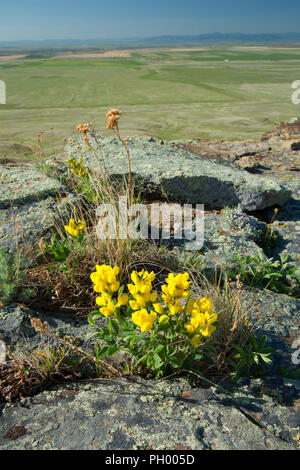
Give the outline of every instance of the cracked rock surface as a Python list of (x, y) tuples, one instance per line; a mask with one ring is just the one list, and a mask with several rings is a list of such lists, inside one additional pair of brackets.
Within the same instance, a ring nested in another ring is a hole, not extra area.
[[(160, 382), (147, 382), (137, 379), (138, 383), (123, 378), (115, 381), (105, 381), (97, 383), (84, 383), (41, 393), (37, 396), (27, 400), (22, 407), (11, 405), (0, 405), (0, 449), (34, 449), (38, 450), (55, 449), (91, 449), (122, 450), (159, 449), (178, 450), (187, 449), (278, 450), (292, 450), (296, 448), (299, 425), (299, 411), (291, 404), (287, 407), (277, 403), (278, 397), (269, 397), (266, 385), (258, 380), (241, 388), (236, 396), (232, 396), (212, 387), (208, 389), (191, 389), (184, 380), (179, 380)], [(9, 438), (9, 433), (17, 425), (22, 431), (19, 437)]]
[[(174, 199), (184, 202), (205, 204), (208, 209), (212, 209), (238, 205), (245, 210), (253, 211), (275, 205), (281, 205), (289, 199), (290, 191), (272, 178), (264, 178), (263, 182), (245, 171), (233, 165), (221, 165), (208, 159), (200, 159), (185, 149), (177, 148), (169, 143), (159, 143), (152, 138), (131, 137), (129, 142), (131, 157), (132, 172), (136, 187), (140, 188), (148, 194), (155, 193), (165, 193)], [(122, 178), (128, 174), (127, 158), (124, 154), (124, 148), (118, 140), (113, 138), (106, 138), (101, 141), (101, 149), (106, 166), (113, 177)], [(72, 155), (76, 157), (82, 156), (90, 168), (96, 168), (102, 158), (93, 139), (90, 140), (91, 149), (88, 148), (80, 138), (70, 141), (65, 148), (66, 157), (70, 158)]]

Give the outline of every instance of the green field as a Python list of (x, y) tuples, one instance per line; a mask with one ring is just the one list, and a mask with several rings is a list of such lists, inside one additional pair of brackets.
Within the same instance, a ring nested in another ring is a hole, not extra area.
[(277, 123), (300, 115), (300, 107), (291, 103), (291, 82), (300, 79), (300, 48), (243, 48), (227, 48), (187, 51), (172, 51), (165, 49), (135, 50), (129, 58), (61, 58), (50, 57), (42, 59), (30, 57), (12, 60), (0, 59), (0, 79), (7, 83), (7, 105), (0, 105), (0, 154), (12, 152), (11, 144), (15, 142), (35, 148), (38, 134), (42, 130), (45, 155), (63, 148), (63, 139), (76, 134), (75, 128), (78, 123), (95, 120), (98, 129), (105, 135), (109, 133), (105, 128), (105, 112), (111, 107), (117, 107), (124, 112), (120, 123), (123, 135), (141, 134), (158, 136), (164, 139), (215, 138), (230, 140), (258, 139), (261, 134), (274, 128)]

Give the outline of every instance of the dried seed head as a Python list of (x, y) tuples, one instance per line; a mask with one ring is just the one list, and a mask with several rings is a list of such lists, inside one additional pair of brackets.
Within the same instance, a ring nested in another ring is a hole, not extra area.
[(46, 321), (44, 322), (37, 318), (32, 318), (31, 317), (30, 322), (35, 331), (42, 334), (46, 334), (48, 331), (48, 324)]
[(106, 116), (108, 120), (107, 127), (108, 129), (116, 127), (121, 116), (121, 112), (117, 109), (112, 109), (106, 113)]

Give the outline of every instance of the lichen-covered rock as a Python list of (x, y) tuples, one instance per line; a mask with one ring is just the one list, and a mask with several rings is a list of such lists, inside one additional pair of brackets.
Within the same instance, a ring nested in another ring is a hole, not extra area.
[(66, 188), (58, 181), (52, 178), (47, 177), (42, 173), (34, 169), (26, 167), (7, 167), (0, 164), (0, 209), (4, 209), (25, 204), (43, 199), (49, 195), (58, 196), (66, 193)]
[(42, 237), (50, 234), (51, 230), (55, 228), (55, 224), (62, 224), (70, 212), (72, 202), (76, 204), (76, 197), (71, 194), (61, 199), (50, 197), (24, 205), (18, 206), (12, 209), (4, 209), (0, 210), (0, 246), (11, 252), (16, 251), (17, 244), (26, 248), (32, 249)]
[(295, 341), (299, 338), (300, 316), (300, 299), (293, 298), (286, 295), (279, 294), (263, 289), (255, 289), (244, 291), (244, 299), (248, 308), (249, 319), (251, 319), (255, 332), (258, 336), (266, 335), (268, 338), (268, 345), (274, 349), (272, 356), (273, 360), (268, 369), (268, 374), (277, 374), (280, 367), (297, 370), (297, 364), (293, 364), (293, 355), (295, 351), (292, 346)]
[(42, 340), (53, 342), (51, 338), (43, 338), (38, 334), (34, 330), (30, 323), (30, 318), (39, 318), (42, 322), (47, 321), (51, 331), (62, 338), (66, 336), (72, 336), (78, 339), (81, 345), (90, 350), (94, 349), (93, 331), (89, 326), (87, 320), (72, 316), (52, 312), (51, 314), (35, 312), (22, 305), (15, 304), (8, 306), (0, 307), (0, 340), (3, 341), (17, 354), (24, 351), (28, 346), (35, 348), (39, 346)]
[(29, 167), (6, 167), (0, 165), (0, 247), (12, 253), (16, 251), (17, 246), (24, 246), (28, 249), (31, 250), (41, 237), (49, 234), (55, 223), (59, 223), (59, 219), (63, 220), (70, 211), (71, 205), (76, 203), (79, 198), (74, 195), (69, 193), (65, 187), (56, 179), (47, 177), (42, 173)]
[(218, 214), (213, 212), (205, 213), (203, 246), (201, 242), (201, 237), (192, 244), (192, 251), (187, 255), (187, 251), (191, 245), (185, 239), (181, 240), (174, 240), (175, 248), (174, 254), (178, 259), (183, 261), (188, 256), (194, 258), (196, 254), (198, 258), (197, 268), (203, 272), (208, 278), (213, 278), (218, 270), (223, 268), (228, 270), (233, 267), (235, 255), (240, 254), (247, 256), (259, 255), (263, 253), (263, 249), (256, 243), (260, 240), (261, 232), (266, 224), (261, 224), (253, 217), (250, 218), (252, 224), (248, 223), (249, 216), (240, 212), (242, 222), (238, 224), (235, 219), (235, 223), (227, 216), (228, 212), (227, 210)]
[[(252, 211), (276, 205), (281, 205), (289, 199), (290, 192), (271, 178), (264, 178), (263, 181), (250, 174), (231, 165), (222, 165), (199, 158), (183, 149), (177, 148), (169, 144), (160, 144), (152, 139), (140, 138), (131, 138), (129, 145), (131, 156), (132, 171), (136, 187), (149, 194), (166, 193), (174, 199), (191, 203), (202, 203), (208, 208), (221, 208), (240, 205), (242, 209)], [(102, 152), (106, 167), (115, 178), (122, 178), (128, 174), (127, 160), (124, 148), (118, 140), (113, 138), (102, 139)], [(90, 139), (91, 148), (87, 148), (80, 137), (77, 141), (71, 141), (65, 148), (66, 158), (83, 156), (86, 166), (95, 169), (101, 162), (101, 157), (94, 141)]]
[[(291, 263), (297, 268), (299, 277), (300, 275), (300, 178), (287, 177), (284, 184), (292, 191), (292, 198), (287, 203), (282, 206), (276, 216), (272, 226), (280, 235), (279, 241), (278, 245), (273, 248), (272, 256), (277, 257), (281, 254), (287, 254)], [(274, 214), (271, 210), (266, 210), (266, 219), (270, 221)]]
[(224, 141), (214, 140), (198, 139), (190, 142), (173, 141), (172, 144), (180, 147), (186, 147), (190, 152), (198, 155), (202, 157), (212, 159), (220, 163), (231, 161), (229, 162), (237, 162), (241, 159), (266, 153), (271, 150), (271, 146), (269, 143), (257, 141), (249, 141), (245, 142), (237, 141)]
[(244, 238), (248, 238), (256, 242), (260, 242), (263, 236), (267, 233), (268, 227), (266, 223), (258, 221), (255, 217), (246, 214), (239, 209), (229, 209), (225, 212), (225, 216), (230, 223), (232, 228), (241, 232), (241, 234)]
[[(191, 387), (185, 379), (174, 379), (163, 381), (145, 381), (139, 378), (119, 378), (57, 386), (53, 391), (45, 391), (14, 405), (0, 403), (0, 449), (104, 449), (111, 450), (160, 449), (195, 450), (199, 449), (278, 450), (296, 449), (299, 438), (299, 386), (294, 374), (297, 365), (293, 363), (294, 343), (299, 337), (299, 322), (300, 300), (261, 289), (246, 289), (241, 296), (257, 336), (268, 335), (268, 346), (274, 347), (273, 362), (268, 368), (266, 376), (260, 379), (243, 379), (234, 386), (222, 380), (220, 386), (208, 386), (204, 380), (199, 387)], [(179, 201), (204, 203), (209, 208), (235, 207), (218, 212), (206, 212), (204, 227), (204, 244), (195, 253), (199, 258), (199, 268), (212, 273), (219, 264), (230, 265), (234, 252), (251, 255), (262, 253), (261, 235), (266, 233), (266, 224), (244, 212), (280, 205), (293, 196), (279, 211), (274, 224), (280, 232), (280, 244), (273, 249), (272, 256), (287, 251), (296, 265), (298, 253), (300, 185), (292, 169), (294, 154), (288, 148), (287, 155), (290, 175), (281, 178), (284, 188), (273, 179), (260, 174), (255, 176), (234, 167), (233, 162), (251, 154), (265, 165), (268, 158), (280, 158), (279, 164), (286, 165), (281, 142), (243, 144), (210, 144), (210, 151), (224, 155), (218, 162), (211, 162), (203, 155), (202, 159), (177, 146), (157, 142), (153, 139), (132, 138), (130, 142), (133, 170), (137, 182), (148, 194), (166, 192)], [(16, 243), (15, 236), (21, 244), (24, 238), (31, 244), (50, 231), (55, 217), (68, 213), (70, 203), (78, 201), (77, 196), (68, 194), (62, 184), (33, 169), (16, 167), (10, 168), (1, 166), (0, 225), (0, 245), (13, 251)], [(17, 355), (29, 347), (40, 348), (44, 341), (52, 343), (52, 339), (39, 336), (30, 325), (30, 318), (35, 317), (48, 322), (50, 329), (59, 336), (72, 336), (78, 338), (82, 348), (92, 352), (94, 345), (93, 333), (86, 320), (57, 312), (49, 314), (33, 311), (22, 305), (0, 306), (0, 341), (4, 341)], [(104, 139), (102, 147), (107, 166), (115, 177), (127, 174), (127, 162), (124, 150), (115, 139)], [(66, 153), (76, 155), (82, 154), (87, 164), (94, 168), (96, 163), (93, 151), (85, 150), (81, 139), (67, 146)], [(270, 221), (274, 214), (274, 208), (264, 211), (264, 220)], [(178, 256), (187, 256), (179, 242)], [(279, 176), (270, 164), (272, 176)], [(15, 230), (17, 220), (20, 229)], [(228, 152), (228, 162), (224, 156)]]
[(35, 397), (26, 401), (22, 406), (0, 405), (2, 409), (0, 420), (0, 449), (53, 450), (201, 450), (207, 449), (218, 450), (296, 450), (299, 422), (296, 407), (287, 407), (277, 402), (275, 397), (270, 396), (264, 383), (256, 380), (254, 385), (241, 387), (236, 395), (224, 392), (222, 388), (212, 387), (208, 389), (198, 388), (191, 388), (185, 380), (157, 382), (140, 380), (128, 380), (124, 378), (90, 384), (82, 384), (59, 388), (53, 391), (41, 393)]

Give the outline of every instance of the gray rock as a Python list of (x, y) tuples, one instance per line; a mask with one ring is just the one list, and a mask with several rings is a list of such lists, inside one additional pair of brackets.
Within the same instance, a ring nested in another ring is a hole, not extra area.
[[(219, 214), (213, 213), (205, 213), (203, 245), (201, 243), (201, 239), (199, 236), (199, 242), (194, 242), (190, 245), (185, 239), (178, 241), (174, 240), (173, 243), (175, 244), (174, 253), (177, 259), (183, 264), (189, 260), (194, 264), (197, 259), (197, 269), (210, 279), (214, 278), (217, 271), (223, 268), (228, 269), (235, 267), (233, 259), (236, 254), (242, 254), (246, 256), (262, 255), (263, 250), (258, 244), (264, 229), (265, 224), (259, 222), (253, 217), (245, 214), (238, 210), (226, 210)], [(191, 246), (193, 251), (188, 252)], [(194, 247), (199, 245), (197, 251)]]
[(15, 449), (58, 450), (201, 450), (207, 449), (224, 450), (292, 450), (296, 448), (299, 423), (295, 407), (288, 408), (275, 402), (274, 398), (263, 392), (263, 384), (257, 380), (254, 385), (242, 387), (236, 395), (228, 394), (215, 387), (209, 389), (191, 388), (185, 380), (157, 382), (140, 380), (128, 380), (124, 379), (101, 380), (97, 383), (75, 385), (41, 393), (19, 406), (2, 405), (2, 414), (0, 418), (0, 449), (5, 450)]
[(277, 375), (279, 366), (288, 369), (297, 369), (297, 364), (293, 364), (293, 355), (295, 351), (292, 346), (299, 337), (300, 299), (293, 298), (288, 296), (261, 289), (254, 289), (252, 290), (246, 290), (244, 294), (244, 300), (249, 307), (248, 311), (255, 333), (259, 337), (266, 335), (268, 338), (268, 345), (274, 349), (272, 356), (272, 363), (268, 369), (268, 375)]
[(58, 195), (65, 194), (66, 188), (58, 181), (48, 177), (44, 174), (36, 170), (19, 167), (6, 167), (0, 164), (0, 209), (4, 209), (8, 208), (12, 205), (15, 206), (35, 201), (50, 195)]
[[(221, 165), (198, 157), (184, 150), (166, 143), (162, 145), (144, 138), (131, 138), (129, 144), (132, 162), (132, 170), (136, 187), (149, 194), (164, 193), (179, 201), (205, 204), (206, 208), (222, 208), (226, 206), (235, 206), (239, 204), (242, 209), (252, 211), (276, 205), (281, 205), (289, 199), (291, 192), (271, 178), (258, 179), (233, 165)], [(122, 178), (128, 174), (127, 158), (123, 147), (117, 139), (108, 138), (102, 140), (102, 151), (106, 166), (113, 177)], [(80, 137), (79, 139), (71, 142), (64, 148), (67, 159), (72, 155), (76, 157), (82, 156), (86, 165), (93, 169), (97, 168), (101, 161), (101, 157), (94, 141), (91, 140), (92, 149), (87, 148)]]
[(45, 176), (45, 174), (29, 167), (6, 167), (0, 165), (0, 246), (11, 252), (15, 252), (17, 244), (32, 249), (33, 245), (38, 242), (41, 237), (47, 235), (59, 219), (63, 220), (70, 211), (71, 205), (76, 203), (78, 197), (69, 193), (65, 187), (56, 179)]
[(22, 305), (15, 304), (0, 308), (0, 340), (4, 341), (16, 354), (24, 352), (28, 346), (34, 348), (38, 347), (44, 339), (47, 341), (53, 342), (51, 338), (43, 337), (36, 333), (30, 323), (30, 318), (39, 318), (42, 322), (47, 321), (49, 327), (52, 332), (61, 337), (68, 336), (74, 336), (79, 340), (81, 345), (89, 350), (94, 350), (93, 330), (90, 328), (86, 319), (80, 319), (77, 317), (56, 313), (47, 314), (33, 311)]

